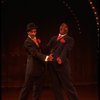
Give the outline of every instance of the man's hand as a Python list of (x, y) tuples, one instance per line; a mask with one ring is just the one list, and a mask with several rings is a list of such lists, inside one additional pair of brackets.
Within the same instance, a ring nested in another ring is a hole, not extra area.
[(50, 61), (54, 60), (53, 59), (53, 54), (51, 54), (49, 55), (47, 60)]
[(58, 63), (58, 64), (62, 64), (62, 61), (60, 57), (56, 57), (58, 58), (56, 59)]

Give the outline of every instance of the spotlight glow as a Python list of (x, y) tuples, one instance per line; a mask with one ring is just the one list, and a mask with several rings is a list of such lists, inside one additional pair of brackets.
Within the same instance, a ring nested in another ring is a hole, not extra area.
[(99, 47), (99, 19), (95, 6), (93, 4), (92, 0), (89, 0), (89, 1), (91, 8), (93, 11), (95, 17), (97, 28), (97, 34), (98, 40), (97, 38), (98, 42), (98, 49)]

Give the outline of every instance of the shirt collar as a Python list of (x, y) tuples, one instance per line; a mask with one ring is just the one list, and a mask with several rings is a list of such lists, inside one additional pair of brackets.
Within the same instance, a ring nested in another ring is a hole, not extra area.
[(29, 35), (28, 36), (30, 39), (36, 39), (36, 36), (33, 37), (35, 38), (33, 38)]
[(61, 35), (61, 34), (58, 35), (64, 37), (66, 34)]

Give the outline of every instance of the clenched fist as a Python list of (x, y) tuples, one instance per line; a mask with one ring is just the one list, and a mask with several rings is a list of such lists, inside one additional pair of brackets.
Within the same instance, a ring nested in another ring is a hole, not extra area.
[(48, 57), (48, 61), (52, 61), (53, 59), (53, 54), (50, 54)]
[(56, 57), (58, 58), (56, 59), (58, 63), (58, 64), (62, 64), (62, 61), (60, 57)]

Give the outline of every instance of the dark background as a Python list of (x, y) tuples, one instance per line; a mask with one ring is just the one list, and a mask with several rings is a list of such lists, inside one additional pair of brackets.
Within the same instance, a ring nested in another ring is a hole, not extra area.
[[(37, 24), (38, 28), (38, 35), (42, 41), (45, 46), (51, 37), (57, 34), (58, 34), (59, 25), (64, 21), (68, 23), (69, 27), (69, 35), (71, 35), (74, 39), (75, 43), (72, 52), (70, 60), (71, 65), (72, 69), (72, 74), (73, 80), (76, 85), (86, 84), (97, 84), (98, 82), (98, 33), (97, 28), (96, 21), (95, 17), (88, 0), (76, 0), (64, 0), (35, 0), (1, 0), (1, 40), (2, 60), (2, 86), (5, 87), (13, 86), (17, 87), (22, 86), (22, 84), (24, 80), (25, 71), (26, 67), (26, 53), (23, 47), (23, 43), (27, 36), (25, 29), (26, 29), (26, 25), (30, 22), (34, 22)], [(98, 3), (99, 5), (99, 0), (93, 0), (93, 3), (97, 11), (98, 12), (99, 12), (99, 8)], [(68, 2), (69, 6), (65, 6)], [(69, 7), (70, 5), (71, 9), (67, 7)], [(74, 13), (71, 12), (72, 9)], [(47, 83), (49, 83), (48, 81), (47, 79)], [(48, 79), (48, 74), (47, 77)]]

